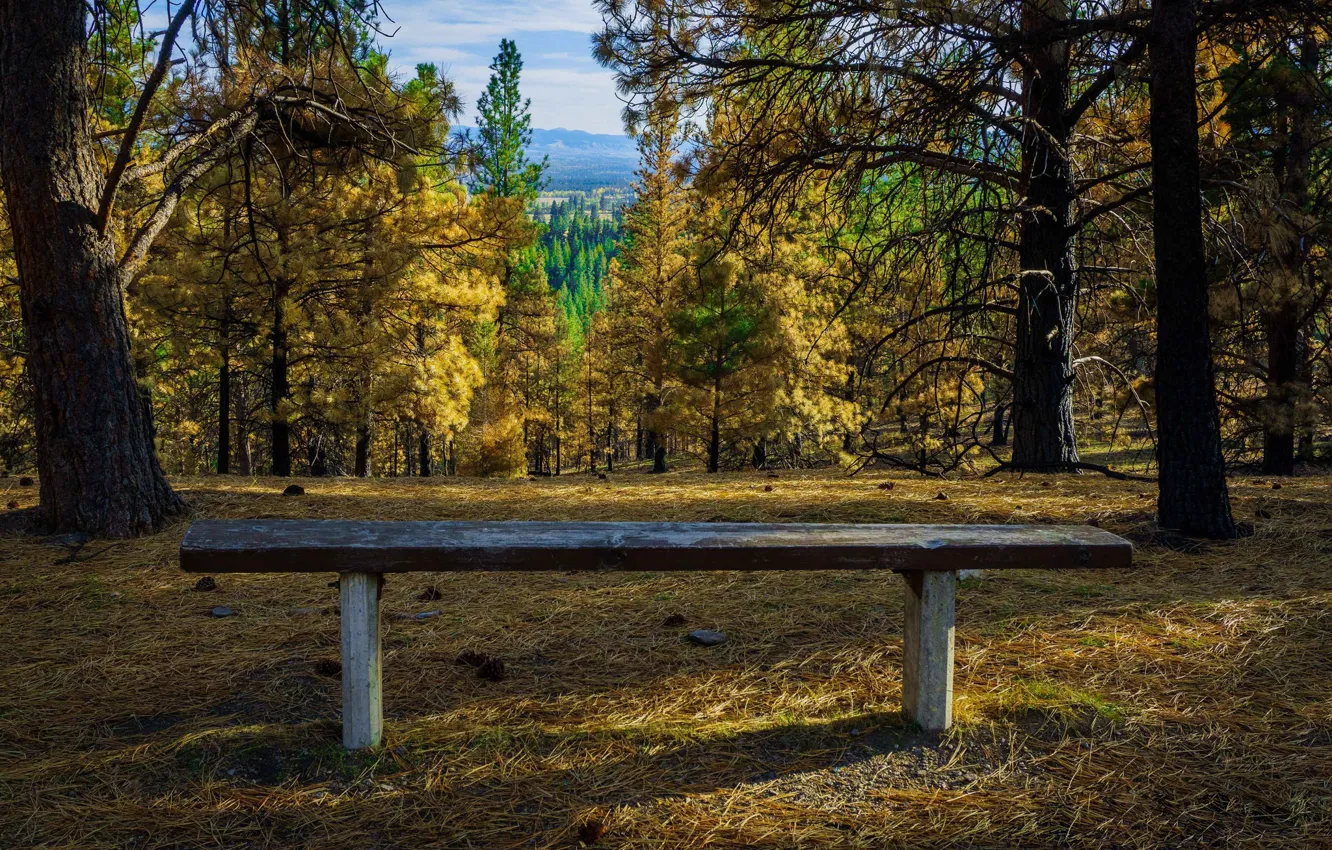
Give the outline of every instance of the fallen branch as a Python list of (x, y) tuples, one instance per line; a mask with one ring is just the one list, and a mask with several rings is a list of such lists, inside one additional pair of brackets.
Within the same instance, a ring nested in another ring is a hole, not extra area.
[(1097, 472), (1113, 479), (1120, 480), (1148, 482), (1156, 482), (1157, 478), (1136, 475), (1115, 470), (1105, 465), (1081, 461), (1075, 462), (1035, 463), (1020, 464), (1002, 463), (997, 467), (985, 473), (983, 477), (988, 478), (1005, 471), (1036, 472), (1086, 471)]

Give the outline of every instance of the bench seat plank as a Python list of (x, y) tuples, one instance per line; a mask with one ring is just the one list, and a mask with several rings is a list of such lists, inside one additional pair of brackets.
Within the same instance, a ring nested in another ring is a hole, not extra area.
[(902, 571), (952, 571), (968, 569), (1122, 568), (1131, 566), (1131, 543), (1109, 532), (1086, 526), (1020, 525), (808, 524), (617, 522), (451, 521), (395, 522), (330, 520), (202, 520), (192, 524), (181, 543), (180, 562), (184, 571), (196, 573), (371, 571), (375, 572), (599, 570), (654, 571), (878, 569)]

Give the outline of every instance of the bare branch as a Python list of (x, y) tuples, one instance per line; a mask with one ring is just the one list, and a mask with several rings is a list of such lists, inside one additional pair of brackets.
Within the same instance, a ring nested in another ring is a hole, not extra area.
[(116, 196), (152, 100), (172, 63), (171, 59), (179, 32), (194, 8), (194, 0), (184, 0), (166, 30), (156, 63), (145, 84), (130, 122), (127, 126), (115, 161), (106, 181), (102, 194), (96, 220), (98, 232), (104, 234), (108, 225)]

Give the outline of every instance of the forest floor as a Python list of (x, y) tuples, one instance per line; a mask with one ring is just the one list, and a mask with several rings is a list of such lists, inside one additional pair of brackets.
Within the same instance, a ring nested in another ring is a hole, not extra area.
[[(852, 478), (833, 472), (576, 476), (504, 483), (467, 480), (301, 480), (307, 496), (281, 497), (286, 480), (218, 477), (177, 480), (199, 517), (289, 517), (954, 522), (1097, 522), (1137, 542), (1135, 571), (994, 573), (964, 582), (958, 599), (956, 728), (939, 737), (918, 733), (900, 719), (902, 585), (893, 573), (418, 574), (389, 578), (384, 597), (386, 745), (380, 753), (348, 756), (340, 749), (337, 598), (327, 575), (225, 575), (206, 593), (176, 566), (183, 524), (152, 538), (120, 542), (11, 537), (0, 542), (0, 845), (17, 848), (560, 848), (580, 846), (665, 848), (1112, 847), (1332, 847), (1332, 477), (1231, 479), (1236, 515), (1256, 532), (1241, 541), (1197, 545), (1153, 531), (1154, 485), (1083, 476), (935, 480), (870, 471)], [(454, 659), (466, 648), (503, 658), (505, 680), (484, 681)], [(697, 627), (723, 629), (731, 639), (715, 649), (686, 644), (683, 634)], [(0, 479), (0, 500), (32, 505), (37, 492)], [(231, 617), (210, 617), (214, 605), (235, 609)]]

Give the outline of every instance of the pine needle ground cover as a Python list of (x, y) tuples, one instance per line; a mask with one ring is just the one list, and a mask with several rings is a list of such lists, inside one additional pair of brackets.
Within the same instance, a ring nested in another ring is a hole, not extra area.
[[(1237, 516), (1255, 526), (1251, 538), (1200, 546), (1152, 532), (1153, 485), (1084, 476), (929, 481), (903, 475), (633, 473), (497, 483), (468, 480), (302, 480), (307, 496), (281, 497), (288, 480), (201, 478), (176, 481), (201, 517), (968, 522), (1096, 522), (1139, 543), (1133, 572), (1000, 572), (964, 582), (958, 601), (957, 726), (943, 737), (922, 736), (900, 720), (902, 580), (891, 573), (419, 574), (390, 577), (384, 594), (386, 747), (373, 755), (346, 755), (339, 746), (339, 633), (331, 575), (224, 575), (205, 591), (175, 565), (183, 526), (140, 541), (0, 538), (0, 837), (4, 847), (93, 848), (1036, 847), (1308, 847), (1332, 845), (1332, 479), (1232, 479)], [(695, 627), (723, 630), (729, 641), (707, 649), (682, 640)], [(5, 479), (3, 496), (29, 506), (37, 492)], [(458, 657), (499, 659), (485, 678)]]

